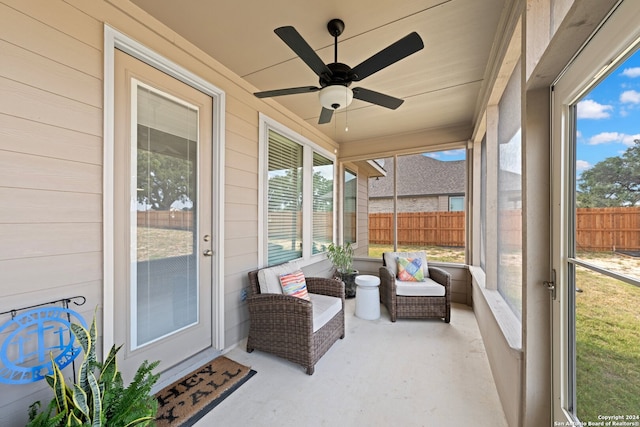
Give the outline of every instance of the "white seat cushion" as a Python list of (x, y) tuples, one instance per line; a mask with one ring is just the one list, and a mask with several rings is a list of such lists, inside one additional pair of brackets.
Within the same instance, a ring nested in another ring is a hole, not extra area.
[(313, 332), (315, 332), (325, 325), (330, 320), (342, 309), (342, 302), (341, 298), (318, 294), (309, 293), (313, 310)]
[(445, 296), (445, 287), (431, 279), (427, 278), (422, 282), (414, 282), (400, 281), (396, 280), (396, 295), (403, 296)]

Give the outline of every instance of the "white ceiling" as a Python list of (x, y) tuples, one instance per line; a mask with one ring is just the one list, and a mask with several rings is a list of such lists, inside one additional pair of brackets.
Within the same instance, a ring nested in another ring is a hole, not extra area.
[[(292, 25), (327, 64), (333, 61), (333, 38), (326, 29), (327, 22), (333, 18), (341, 18), (345, 23), (345, 29), (339, 40), (337, 60), (353, 67), (414, 30), (423, 38), (425, 48), (354, 85), (406, 100), (397, 110), (391, 110), (355, 99), (346, 111), (338, 111), (329, 124), (317, 125), (320, 107), (317, 93), (298, 94), (272, 98), (335, 140), (341, 143), (462, 125), (472, 128), (477, 114), (477, 101), (488, 71), (488, 63), (506, 0), (329, 0), (319, 1), (297, 0), (237, 0), (231, 1), (193, 0), (131, 0), (136, 4), (252, 84), (260, 91), (301, 86), (318, 86), (318, 76), (272, 31), (278, 27)], [(345, 115), (348, 121), (349, 132), (345, 132)]]

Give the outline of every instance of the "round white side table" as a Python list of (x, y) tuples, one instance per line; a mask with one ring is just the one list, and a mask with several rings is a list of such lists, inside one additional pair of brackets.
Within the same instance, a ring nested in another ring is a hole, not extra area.
[(374, 320), (380, 318), (380, 303), (379, 288), (380, 280), (378, 277), (370, 275), (359, 275), (354, 279), (357, 286), (356, 293), (356, 308), (355, 313), (357, 317), (367, 320)]

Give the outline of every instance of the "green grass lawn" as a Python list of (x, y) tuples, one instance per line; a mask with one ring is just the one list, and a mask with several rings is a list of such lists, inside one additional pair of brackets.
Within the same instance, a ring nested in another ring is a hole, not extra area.
[(640, 413), (640, 288), (625, 283), (582, 268), (578, 268), (576, 285), (584, 292), (576, 294), (576, 353), (577, 401), (576, 405), (578, 418), (584, 423), (598, 421), (598, 415), (636, 415)]

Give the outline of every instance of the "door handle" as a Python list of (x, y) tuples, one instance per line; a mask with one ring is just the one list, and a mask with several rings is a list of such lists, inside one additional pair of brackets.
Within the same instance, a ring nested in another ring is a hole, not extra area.
[(206, 256), (210, 257), (213, 256), (213, 251), (211, 249), (207, 249), (203, 251), (203, 255)]

